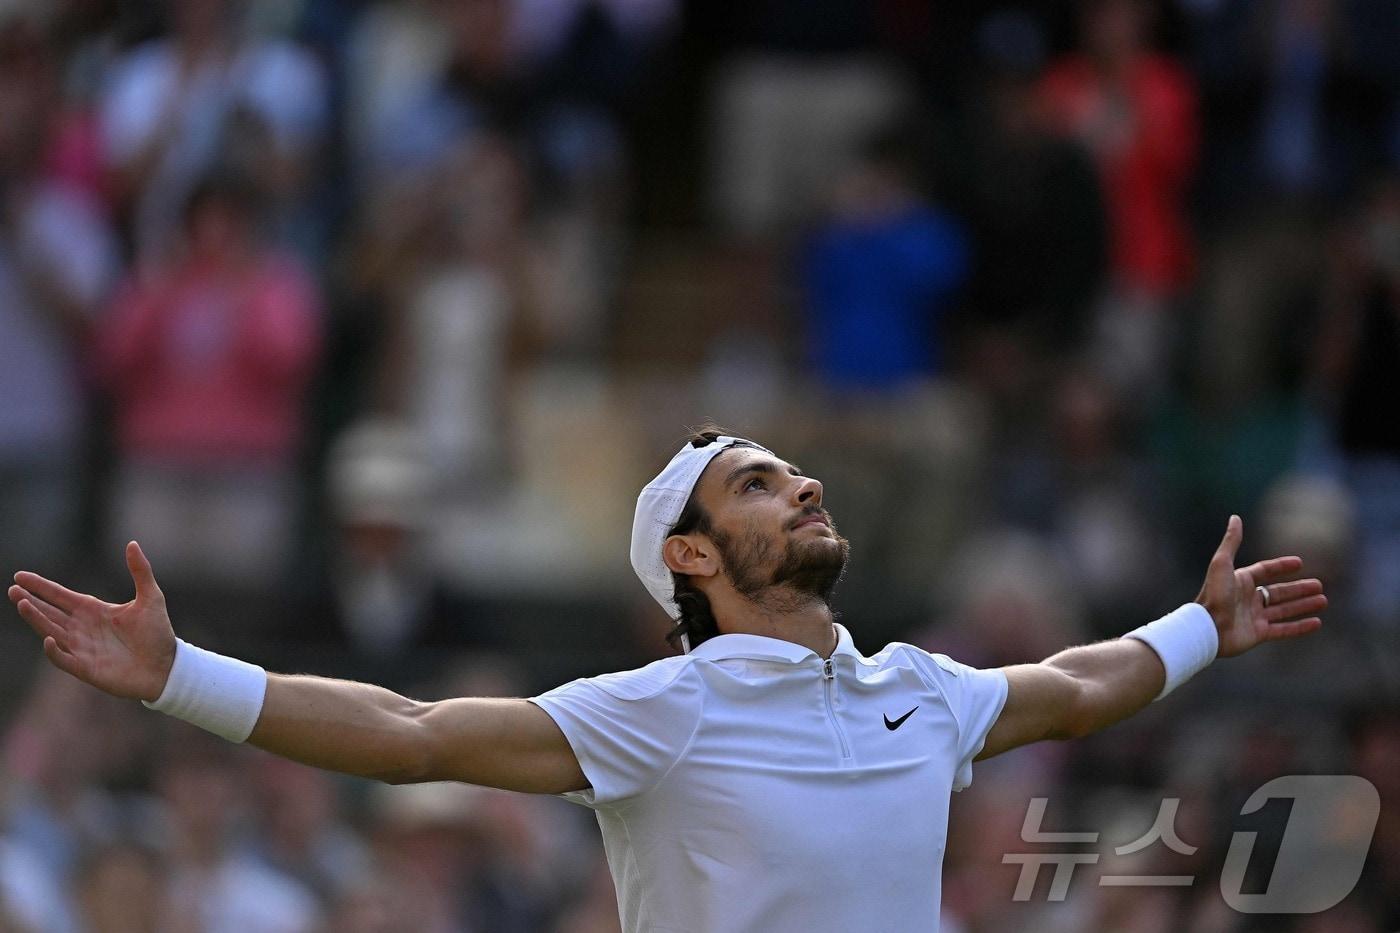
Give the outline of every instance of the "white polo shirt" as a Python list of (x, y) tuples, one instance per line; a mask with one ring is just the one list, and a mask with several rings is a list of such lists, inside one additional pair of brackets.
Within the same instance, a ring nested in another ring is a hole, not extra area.
[(829, 662), (797, 643), (737, 633), (711, 638), (686, 656), (663, 659), (636, 670), (574, 681), (532, 699), (562, 728), (592, 788), (563, 796), (596, 810), (618, 896), (622, 927), (628, 933), (937, 932), (949, 795), (971, 783), (971, 763), (1005, 704), (1008, 687), (1004, 672), (972, 668), (907, 644), (893, 643), (870, 659), (857, 653), (845, 628), (838, 625), (839, 642)]

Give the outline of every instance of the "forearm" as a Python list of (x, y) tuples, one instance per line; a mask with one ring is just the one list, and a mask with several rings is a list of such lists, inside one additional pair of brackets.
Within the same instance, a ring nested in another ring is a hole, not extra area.
[(1110, 725), (1173, 691), (1213, 661), (1221, 648), (1217, 621), (1201, 603), (1190, 602), (1159, 619), (1138, 628), (1115, 641), (1064, 652), (1045, 662), (1069, 675), (1076, 684), (1076, 726), (1082, 734)]
[(1215, 658), (1218, 642), (1214, 621), (1199, 605), (1190, 604), (1118, 639), (1065, 650), (1039, 663), (1004, 668), (1008, 681), (1008, 698), (1000, 716), (988, 735), (979, 758), (986, 758), (1030, 742), (1081, 737), (1129, 717), (1184, 681)]
[(378, 686), (306, 675), (269, 674), (263, 707), (248, 742), (260, 748), (311, 766), (396, 783), (420, 779), (428, 770), (427, 742), (421, 724), (421, 711), (424, 705)]

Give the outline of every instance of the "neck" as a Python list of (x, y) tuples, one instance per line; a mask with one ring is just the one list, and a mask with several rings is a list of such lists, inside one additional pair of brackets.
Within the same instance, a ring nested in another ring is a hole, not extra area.
[(721, 634), (750, 634), (785, 640), (808, 648), (824, 658), (830, 657), (838, 642), (831, 609), (824, 600), (809, 594), (798, 594), (780, 586), (746, 597), (731, 590), (710, 595), (711, 605)]

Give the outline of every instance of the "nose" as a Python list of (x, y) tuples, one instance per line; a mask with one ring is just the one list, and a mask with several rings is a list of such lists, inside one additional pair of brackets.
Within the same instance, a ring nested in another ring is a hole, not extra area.
[(799, 477), (794, 489), (794, 497), (796, 502), (801, 505), (821, 506), (822, 501), (823, 487), (821, 483), (812, 477)]

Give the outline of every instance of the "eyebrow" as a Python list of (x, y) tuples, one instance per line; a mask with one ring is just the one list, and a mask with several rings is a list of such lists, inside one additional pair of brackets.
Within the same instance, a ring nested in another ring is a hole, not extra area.
[[(773, 461), (758, 461), (741, 465), (730, 471), (723, 481), (723, 488), (729, 488), (737, 479), (750, 474), (776, 474), (778, 470)], [(789, 464), (788, 469), (789, 474), (795, 476), (801, 476), (805, 475), (801, 469), (794, 464)]]

